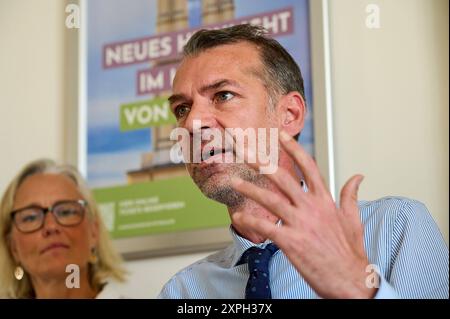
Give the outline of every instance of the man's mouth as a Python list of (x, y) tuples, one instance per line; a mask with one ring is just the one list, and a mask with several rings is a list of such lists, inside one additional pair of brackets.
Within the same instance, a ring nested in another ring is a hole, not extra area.
[(204, 149), (202, 152), (201, 157), (201, 161), (204, 162), (210, 162), (214, 161), (217, 162), (225, 162), (225, 160), (223, 156), (227, 153), (233, 151), (230, 149), (221, 148), (217, 148), (211, 147), (213, 148)]

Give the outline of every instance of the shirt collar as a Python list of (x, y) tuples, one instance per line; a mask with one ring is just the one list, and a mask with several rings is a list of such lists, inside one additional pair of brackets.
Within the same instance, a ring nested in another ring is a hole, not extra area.
[[(232, 225), (230, 225), (230, 232), (233, 240), (234, 246), (234, 254), (232, 258), (232, 263), (233, 267), (236, 266), (244, 252), (248, 249), (252, 247), (265, 248), (269, 243), (273, 242), (269, 239), (262, 243), (256, 244), (238, 235), (234, 229)], [(277, 221), (277, 225), (281, 225), (281, 220)]]
[[(234, 254), (232, 258), (232, 266), (236, 266), (244, 252), (251, 247), (265, 248), (265, 246), (273, 242), (268, 238), (264, 243), (256, 244), (238, 235), (231, 224), (229, 229), (233, 240), (234, 246)], [(300, 185), (304, 192), (308, 192), (308, 188), (304, 179), (300, 179)], [(277, 226), (281, 226), (283, 224), (281, 219), (277, 222)]]

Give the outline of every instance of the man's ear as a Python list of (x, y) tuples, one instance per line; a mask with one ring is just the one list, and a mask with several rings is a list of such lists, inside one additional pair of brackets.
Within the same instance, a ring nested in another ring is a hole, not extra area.
[(280, 124), (280, 128), (288, 133), (289, 135), (294, 136), (301, 132), (303, 130), (306, 113), (306, 107), (305, 102), (301, 94), (296, 91), (294, 91), (282, 96), (279, 100), (279, 110), (281, 111)]

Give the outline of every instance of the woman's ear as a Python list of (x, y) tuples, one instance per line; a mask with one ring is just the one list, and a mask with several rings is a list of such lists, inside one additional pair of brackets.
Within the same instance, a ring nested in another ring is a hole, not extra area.
[(16, 263), (20, 263), (20, 260), (18, 252), (16, 243), (12, 236), (12, 234), (10, 233), (7, 238), (9, 248), (14, 259)]
[(99, 227), (98, 218), (95, 218), (91, 223), (90, 228), (91, 226), (91, 247), (97, 247), (97, 246), (99, 239)]
[(280, 129), (286, 131), (289, 135), (294, 136), (301, 132), (303, 130), (305, 117), (306, 117), (306, 105), (301, 93), (294, 91), (282, 96), (279, 101), (279, 109), (281, 112), (281, 118)]

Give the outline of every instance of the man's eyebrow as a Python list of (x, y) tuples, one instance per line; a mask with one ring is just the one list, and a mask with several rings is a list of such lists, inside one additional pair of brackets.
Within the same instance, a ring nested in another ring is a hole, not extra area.
[(238, 82), (228, 79), (219, 79), (212, 83), (201, 87), (199, 91), (200, 91), (201, 94), (203, 94), (208, 91), (212, 90), (216, 90), (228, 85), (234, 86), (239, 88), (241, 87)]
[(171, 106), (172, 105), (177, 102), (182, 101), (186, 101), (190, 100), (183, 94), (172, 94), (168, 99), (168, 100)]
[[(242, 88), (241, 87), (238, 82), (234, 81), (235, 80), (224, 79), (220, 79), (213, 82), (213, 83), (202, 86), (199, 91), (202, 95), (203, 94), (208, 91), (215, 90), (219, 89), (225, 86), (230, 85), (235, 87)], [(182, 94), (172, 94), (168, 99), (168, 100), (171, 106), (172, 105), (180, 101), (188, 101), (190, 100), (186, 95)]]

